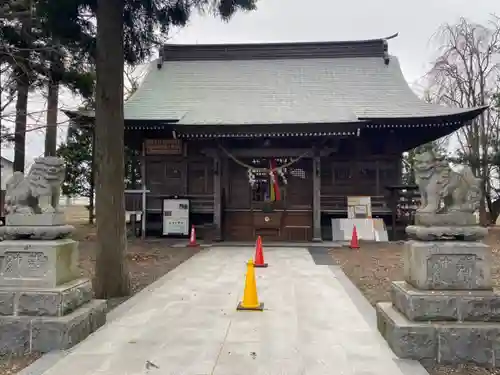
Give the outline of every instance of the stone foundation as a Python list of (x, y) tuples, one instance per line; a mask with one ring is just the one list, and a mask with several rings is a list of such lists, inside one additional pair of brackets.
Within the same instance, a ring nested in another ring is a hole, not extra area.
[(397, 356), (404, 359), (429, 360), (442, 364), (456, 365), (462, 363), (474, 363), (480, 366), (489, 367), (500, 367), (500, 323), (472, 322), (420, 322), (410, 321), (390, 303), (378, 303), (376, 307), (378, 329), (386, 340), (393, 351)]
[(101, 300), (93, 300), (83, 305), (68, 315), (55, 317), (49, 316), (29, 317), (31, 316), (4, 316), (0, 317), (0, 355), (13, 354), (21, 354), (32, 351), (36, 351), (45, 353), (54, 350), (63, 350), (68, 349), (84, 339), (100, 327), (106, 323), (106, 302)]
[(91, 281), (87, 279), (76, 279), (76, 280), (63, 284), (54, 288), (36, 288), (4, 287), (0, 288), (0, 316), (12, 315), (21, 316), (63, 316), (73, 311), (80, 306), (91, 301), (93, 292)]
[(376, 308), (378, 328), (396, 355), (401, 358), (420, 360), (432, 360), (442, 364), (454, 364), (470, 362), (487, 367), (500, 367), (500, 294), (492, 289), (491, 270), (491, 250), (487, 245), (477, 242), (452, 241), (434, 242), (409, 241), (404, 245), (403, 256), (405, 281), (393, 282), (391, 286), (391, 295), (392, 303), (378, 303)]

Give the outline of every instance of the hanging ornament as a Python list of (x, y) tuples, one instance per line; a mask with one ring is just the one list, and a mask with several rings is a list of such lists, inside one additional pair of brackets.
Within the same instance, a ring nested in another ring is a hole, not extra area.
[(273, 184), (276, 182), (275, 173), (273, 170), (269, 170), (269, 174), (271, 181), (272, 185)]
[(277, 176), (276, 172), (277, 170), (276, 163), (275, 159), (271, 159), (270, 162), (270, 166), (269, 171), (270, 175), (271, 189), (274, 193), (274, 200), (279, 201), (281, 200), (281, 195), (279, 185), (277, 180)]
[(253, 187), (255, 186), (256, 180), (255, 175), (253, 170), (249, 168), (247, 171), (247, 173), (249, 181), (250, 186)]
[(283, 168), (278, 168), (277, 171), (282, 180), (283, 184), (285, 184), (286, 186), (287, 182), (288, 182), (283, 170)]

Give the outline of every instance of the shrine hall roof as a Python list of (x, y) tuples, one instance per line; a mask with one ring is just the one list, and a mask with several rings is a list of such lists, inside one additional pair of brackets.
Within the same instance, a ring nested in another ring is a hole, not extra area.
[(165, 45), (159, 59), (150, 65), (148, 73), (138, 90), (125, 104), (125, 119), (131, 121), (151, 121), (170, 122), (180, 125), (239, 125), (262, 124), (338, 123), (360, 122), (381, 119), (458, 118), (470, 120), (478, 115), (484, 108), (462, 109), (427, 103), (418, 98), (408, 85), (403, 75), (397, 58), (387, 53), (387, 38), (364, 41), (342, 42), (206, 45)]

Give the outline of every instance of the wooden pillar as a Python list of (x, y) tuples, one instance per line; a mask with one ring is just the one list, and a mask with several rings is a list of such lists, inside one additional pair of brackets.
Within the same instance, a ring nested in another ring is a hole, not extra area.
[(222, 228), (221, 226), (222, 222), (221, 199), (222, 192), (221, 187), (221, 182), (222, 166), (221, 159), (219, 153), (215, 153), (213, 156), (213, 169), (214, 175), (213, 184), (214, 182), (213, 191), (213, 198), (214, 202), (213, 213), (213, 220), (215, 228), (214, 239), (216, 241), (222, 241)]
[(321, 219), (321, 167), (319, 151), (315, 150), (313, 161), (313, 242), (322, 242)]
[(385, 195), (385, 191), (382, 189), (381, 190), (380, 181), (380, 161), (378, 160), (375, 161), (376, 173), (376, 195)]
[(142, 202), (141, 225), (141, 239), (145, 240), (146, 234), (146, 228), (147, 206), (147, 197), (146, 174), (146, 151), (145, 142), (143, 142), (140, 162), (142, 190), (141, 194)]

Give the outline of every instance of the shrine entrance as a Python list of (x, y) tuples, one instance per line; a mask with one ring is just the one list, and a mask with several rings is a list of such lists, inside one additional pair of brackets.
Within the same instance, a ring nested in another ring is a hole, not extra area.
[(257, 236), (261, 236), (265, 241), (310, 241), (312, 237), (312, 205), (313, 201), (312, 186), (312, 160), (304, 157), (300, 158), (282, 157), (260, 157), (258, 158), (227, 159), (227, 192), (224, 204), (224, 226), (225, 240), (235, 240), (254, 241)]

